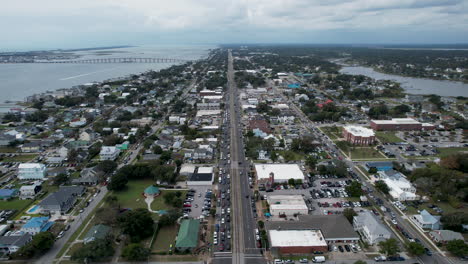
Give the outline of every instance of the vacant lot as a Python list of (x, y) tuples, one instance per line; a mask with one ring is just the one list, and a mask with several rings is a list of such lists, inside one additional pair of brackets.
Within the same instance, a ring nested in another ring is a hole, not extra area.
[(451, 148), (437, 148), (437, 149), (439, 152), (438, 156), (442, 157), (458, 153), (463, 152), (467, 153), (468, 152), (468, 148), (466, 147), (455, 147)]
[(174, 225), (170, 226), (162, 227), (159, 231), (157, 235), (156, 239), (153, 244), (152, 251), (153, 252), (168, 252), (171, 244), (175, 245), (175, 241), (178, 231), (178, 225)]
[(351, 156), (350, 158), (353, 159), (371, 159), (376, 158), (381, 159), (386, 157), (382, 155), (382, 154), (375, 149), (371, 147), (357, 147), (353, 148), (350, 148), (350, 152), (349, 152)]
[(395, 133), (391, 132), (376, 132), (376, 137), (383, 143), (395, 143), (402, 142), (405, 141), (395, 135)]

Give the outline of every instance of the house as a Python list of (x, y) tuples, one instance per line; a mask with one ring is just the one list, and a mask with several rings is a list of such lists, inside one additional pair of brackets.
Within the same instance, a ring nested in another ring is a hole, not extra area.
[(96, 137), (94, 132), (91, 131), (91, 130), (88, 130), (81, 132), (79, 136), (79, 140), (84, 141), (94, 141)]
[(361, 234), (362, 238), (368, 243), (372, 245), (376, 244), (382, 241), (388, 240), (391, 236), (391, 232), (369, 211), (360, 212), (357, 216), (354, 216), (353, 221), (353, 226), (356, 231)]
[(440, 226), (440, 216), (434, 216), (430, 214), (427, 210), (423, 210), (420, 214), (416, 215), (413, 215), (411, 218), (415, 224), (419, 227), (423, 229), (438, 230)]
[(65, 174), (67, 175), (69, 174), (67, 168), (65, 167), (57, 167), (53, 168), (48, 168), (47, 173), (48, 176), (51, 177), (55, 177), (61, 174)]
[(439, 243), (445, 244), (446, 243), (453, 240), (463, 240), (464, 242), (464, 237), (461, 233), (452, 231), (450, 230), (436, 230), (429, 232), (429, 235), (434, 242)]
[(41, 151), (41, 143), (37, 141), (33, 141), (33, 142), (24, 143), (21, 147), (21, 151), (26, 153), (30, 153), (37, 152)]
[(197, 247), (199, 239), (198, 240), (199, 233), (200, 221), (195, 219), (184, 219), (181, 223), (176, 240), (176, 244), (175, 245), (176, 249), (180, 251), (190, 251)]
[(120, 153), (120, 149), (114, 146), (102, 146), (100, 153), (100, 160), (116, 160)]
[(86, 192), (86, 188), (82, 186), (61, 186), (58, 191), (50, 194), (43, 200), (38, 204), (41, 209), (41, 212), (46, 214), (48, 213), (53, 214), (57, 213), (64, 214), (70, 210), (74, 205), (76, 201), (77, 197), (81, 196)]
[(18, 191), (17, 189), (0, 189), (0, 200), (8, 200), (17, 195)]
[(20, 231), (33, 235), (35, 235), (41, 232), (44, 232), (50, 229), (50, 227), (55, 223), (49, 221), (50, 217), (34, 217), (29, 220), (28, 220), (26, 224), (21, 227)]
[(1, 236), (0, 239), (0, 252), (5, 254), (9, 254), (13, 253), (17, 251), (23, 246), (30, 242), (32, 239), (32, 235), (28, 234), (22, 234), (24, 235), (14, 236)]
[(24, 200), (25, 199), (34, 199), (37, 194), (41, 191), (42, 187), (42, 182), (40, 181), (36, 181), (31, 185), (24, 185), (20, 187), (20, 199)]
[(100, 178), (104, 173), (98, 170), (97, 170), (96, 166), (91, 168), (84, 168), (80, 173), (80, 177), (72, 180), (72, 184), (87, 185), (96, 185), (99, 181)]
[(111, 228), (108, 226), (100, 224), (94, 226), (88, 231), (83, 239), (83, 243), (86, 244), (94, 241), (100, 239), (104, 239), (110, 234)]
[(31, 180), (37, 179), (41, 180), (45, 178), (46, 176), (46, 172), (47, 168), (44, 164), (36, 163), (23, 163), (18, 166), (18, 179), (23, 180)]

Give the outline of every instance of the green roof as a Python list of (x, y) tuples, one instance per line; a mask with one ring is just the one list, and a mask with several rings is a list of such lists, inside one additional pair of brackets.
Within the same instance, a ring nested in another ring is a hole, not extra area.
[(83, 240), (86, 241), (84, 242), (91, 241), (97, 239), (101, 239), (105, 238), (110, 231), (112, 229), (108, 226), (100, 224), (93, 226), (86, 234), (86, 235)]
[(186, 219), (181, 222), (181, 223), (177, 237), (176, 244), (175, 246), (178, 248), (194, 248), (197, 246), (198, 242), (198, 235), (200, 223), (199, 220), (191, 219)]
[(161, 193), (160, 192), (159, 188), (153, 185), (152, 185), (148, 187), (147, 187), (144, 192), (146, 194), (152, 195), (157, 194)]

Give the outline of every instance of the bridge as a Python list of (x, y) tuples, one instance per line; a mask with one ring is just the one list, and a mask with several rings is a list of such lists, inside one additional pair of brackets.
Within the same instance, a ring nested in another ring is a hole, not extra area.
[(35, 60), (31, 61), (11, 62), (1, 62), (4, 63), (34, 63), (55, 64), (84, 64), (115, 63), (183, 63), (191, 60), (178, 59), (168, 58), (145, 58), (129, 57), (124, 58), (99, 58), (89, 59), (67, 60)]

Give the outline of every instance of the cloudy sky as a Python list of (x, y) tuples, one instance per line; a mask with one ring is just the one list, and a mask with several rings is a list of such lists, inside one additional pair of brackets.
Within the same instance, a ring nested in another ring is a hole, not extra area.
[(0, 50), (47, 48), (67, 48), (130, 44), (134, 45), (149, 44), (205, 44), (228, 43), (434, 43), (468, 43), (468, 0), (81, 0), (77, 1), (63, 0), (17, 0), (15, 1), (2, 1), (0, 20)]

